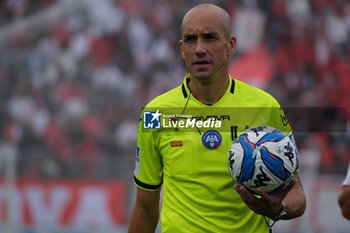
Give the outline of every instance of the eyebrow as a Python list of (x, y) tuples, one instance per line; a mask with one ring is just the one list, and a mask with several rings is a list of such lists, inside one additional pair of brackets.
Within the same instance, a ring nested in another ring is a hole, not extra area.
[(214, 36), (212, 37), (218, 36), (218, 33), (216, 32), (206, 32), (201, 35), (205, 37), (208, 36)]
[(197, 35), (193, 33), (187, 33), (189, 34), (185, 34), (184, 37), (185, 40), (195, 38), (197, 37)]
[[(203, 32), (205, 33), (200, 33), (200, 36), (204, 37), (211, 36), (218, 36), (218, 33), (216, 32)], [(197, 33), (186, 33), (188, 34), (184, 34), (183, 36), (185, 40), (188, 39), (195, 38), (197, 37)]]

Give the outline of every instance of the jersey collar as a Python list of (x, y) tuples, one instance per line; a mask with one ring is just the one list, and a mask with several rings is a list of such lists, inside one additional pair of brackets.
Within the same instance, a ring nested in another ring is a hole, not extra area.
[[(181, 87), (183, 95), (183, 96), (185, 99), (189, 97), (190, 91), (188, 87), (188, 84), (190, 80), (190, 74), (187, 74), (184, 79), (184, 81)], [(229, 74), (229, 78), (230, 82), (226, 91), (227, 93), (228, 89), (230, 93), (233, 94), (234, 94), (235, 84), (235, 82)]]

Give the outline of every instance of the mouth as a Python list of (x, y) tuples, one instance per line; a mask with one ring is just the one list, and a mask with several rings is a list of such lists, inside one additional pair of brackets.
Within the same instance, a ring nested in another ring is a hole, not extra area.
[(205, 67), (212, 64), (212, 62), (208, 59), (197, 59), (193, 61), (192, 64), (194, 67), (199, 67), (197, 68)]

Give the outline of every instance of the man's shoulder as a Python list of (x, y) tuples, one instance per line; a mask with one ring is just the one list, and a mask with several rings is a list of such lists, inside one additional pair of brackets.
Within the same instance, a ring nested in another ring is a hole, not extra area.
[(276, 99), (269, 93), (261, 89), (236, 79), (235, 80), (235, 93), (240, 99), (255, 103), (256, 104), (264, 106), (269, 105), (279, 105)]
[(239, 80), (235, 79), (235, 90), (240, 91), (240, 94), (249, 95), (256, 95), (261, 97), (270, 98), (274, 98), (269, 93), (259, 88), (244, 82)]
[(182, 102), (186, 100), (182, 90), (182, 85), (180, 85), (156, 97), (147, 104), (146, 107), (177, 107)]

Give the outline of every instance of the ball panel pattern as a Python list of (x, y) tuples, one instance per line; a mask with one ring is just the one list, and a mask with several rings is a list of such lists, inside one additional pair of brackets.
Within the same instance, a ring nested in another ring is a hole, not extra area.
[(264, 145), (260, 150), (261, 158), (262, 161), (269, 171), (271, 171), (273, 175), (274, 175), (280, 179), (280, 180), (285, 181), (290, 176), (290, 172), (287, 172), (289, 171), (285, 169), (283, 160), (279, 157), (270, 152)]
[(254, 171), (255, 167), (255, 163), (256, 157), (250, 155), (254, 153), (255, 147), (253, 143), (248, 140), (247, 134), (244, 134), (240, 136), (240, 140), (239, 141), (241, 146), (242, 146), (244, 153), (243, 161), (241, 167), (241, 172), (238, 179), (237, 180), (239, 183), (247, 181), (252, 178), (252, 175)]
[(231, 146), (228, 159), (229, 171), (235, 182), (246, 186), (251, 192), (256, 193), (256, 188), (260, 187), (264, 188), (268, 193), (278, 192), (287, 186), (295, 176), (298, 168), (298, 162), (297, 151), (293, 139), (289, 137), (279, 130), (268, 126), (258, 126), (246, 130), (237, 138)]

